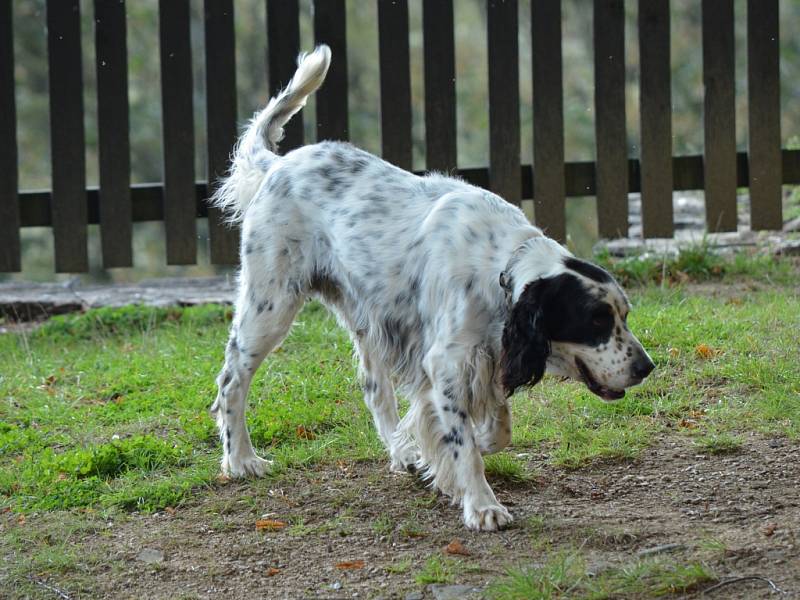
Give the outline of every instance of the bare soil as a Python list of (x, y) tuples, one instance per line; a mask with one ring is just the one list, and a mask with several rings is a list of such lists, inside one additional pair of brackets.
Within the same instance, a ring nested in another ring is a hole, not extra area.
[[(549, 466), (546, 454), (526, 456), (535, 478), (529, 482), (491, 481), (499, 499), (514, 513), (514, 526), (499, 533), (471, 533), (461, 526), (460, 510), (426, 489), (414, 476), (392, 475), (383, 463), (341, 463), (323, 470), (296, 471), (277, 479), (223, 482), (211, 489), (199, 490), (188, 504), (156, 514), (131, 514), (103, 523), (73, 541), (87, 558), (81, 574), (37, 575), (42, 597), (57, 597), (45, 584), (76, 598), (403, 598), (417, 591), (424, 598), (434, 598), (431, 587), (414, 581), (430, 556), (446, 557), (442, 549), (457, 538), (471, 555), (444, 558), (453, 561), (454, 583), (484, 587), (511, 566), (541, 564), (558, 548), (579, 548), (593, 573), (654, 553), (679, 562), (704, 561), (720, 577), (765, 576), (787, 593), (780, 596), (761, 580), (737, 582), (710, 592), (705, 598), (800, 598), (800, 445), (796, 441), (750, 437), (736, 454), (718, 456), (700, 454), (687, 437), (664, 437), (634, 461), (599, 464), (572, 472)], [(255, 528), (259, 518), (289, 523), (286, 527), (273, 530)], [(2, 516), (4, 528), (19, 526), (10, 513)], [(41, 520), (55, 518), (53, 514), (30, 517)], [(701, 588), (689, 595), (700, 597)]]

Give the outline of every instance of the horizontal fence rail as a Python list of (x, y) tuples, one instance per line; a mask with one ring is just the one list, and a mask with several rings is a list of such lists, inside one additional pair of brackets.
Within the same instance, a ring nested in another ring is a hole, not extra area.
[[(531, 0), (532, 71), (519, 72), (519, 6), (516, 0), (486, 0), (486, 37), (488, 45), (489, 125), (488, 166), (480, 168), (458, 169), (454, 0), (423, 0), (421, 32), (410, 31), (408, 0), (376, 0), (380, 82), (380, 125), (383, 157), (406, 170), (412, 166), (412, 117), (409, 36), (422, 34), (426, 169), (445, 171), (497, 193), (514, 204), (533, 198), (537, 224), (558, 240), (566, 238), (565, 197), (597, 196), (598, 229), (603, 238), (628, 235), (628, 192), (641, 193), (644, 237), (668, 237), (674, 235), (672, 193), (679, 190), (705, 190), (708, 231), (736, 231), (736, 188), (750, 188), (752, 229), (776, 229), (782, 227), (781, 184), (800, 184), (800, 150), (781, 149), (778, 0), (747, 0), (747, 26), (749, 151), (735, 152), (734, 0), (702, 0), (702, 48), (704, 100), (704, 155), (672, 156), (669, 0), (638, 0), (638, 40), (625, 40), (625, 0), (593, 0), (596, 162), (565, 162), (561, 0)], [(160, 60), (164, 182), (131, 185), (126, 5), (118, 0), (93, 1), (100, 188), (86, 187), (80, 1), (46, 0), (52, 182), (52, 190), (18, 190), (18, 125), (14, 94), (13, 0), (0, 1), (0, 273), (21, 270), (20, 227), (51, 227), (55, 237), (55, 271), (79, 272), (88, 270), (87, 225), (99, 223), (104, 267), (132, 266), (133, 222), (165, 221), (168, 264), (191, 264), (197, 260), (197, 218), (209, 218), (210, 262), (230, 265), (237, 261), (238, 234), (206, 200), (225, 171), (236, 136), (237, 108), (234, 0), (204, 0), (202, 29), (205, 39), (207, 164), (211, 182), (195, 181), (190, 0), (158, 0), (159, 52), (147, 60)], [(335, 56), (325, 84), (316, 96), (316, 139), (349, 140), (346, 0), (315, 0), (312, 24), (315, 41), (331, 45)], [(266, 0), (266, 79), (273, 94), (291, 79), (300, 47), (300, 1)], [(641, 159), (628, 157), (625, 96), (625, 42), (638, 44), (640, 60)], [(522, 139), (520, 126), (520, 76), (533, 81), (533, 139)], [(284, 153), (305, 143), (301, 112), (289, 122), (281, 148)], [(520, 165), (521, 145), (532, 147), (533, 165)]]

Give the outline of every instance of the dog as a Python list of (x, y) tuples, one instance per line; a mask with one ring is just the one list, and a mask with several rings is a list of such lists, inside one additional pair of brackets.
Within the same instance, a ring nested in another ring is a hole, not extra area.
[[(234, 315), (213, 407), (223, 446), (222, 471), (232, 477), (265, 475), (270, 463), (255, 454), (245, 422), (246, 397), (253, 374), (265, 357), (281, 343), (307, 297), (319, 298), (349, 332), (359, 359), (364, 396), (378, 433), (390, 456), (392, 471), (419, 471), (434, 487), (461, 504), (467, 528), (493, 531), (510, 523), (513, 517), (497, 500), (485, 477), (482, 455), (497, 452), (509, 444), (512, 430), (508, 399), (521, 386), (538, 384), (546, 371), (582, 382), (604, 400), (617, 400), (654, 370), (653, 361), (626, 324), (630, 305), (624, 292), (607, 271), (577, 258), (530, 223), (518, 208), (485, 190), (440, 173), (417, 176), (344, 142), (323, 142), (298, 148), (281, 157), (276, 153), (284, 126), (323, 82), (332, 57), (328, 46), (320, 45), (309, 55), (300, 55), (295, 76), (251, 121), (234, 150), (230, 172), (213, 196), (213, 203), (241, 225), (241, 267)], [(411, 407), (400, 420), (395, 391), (408, 398)]]

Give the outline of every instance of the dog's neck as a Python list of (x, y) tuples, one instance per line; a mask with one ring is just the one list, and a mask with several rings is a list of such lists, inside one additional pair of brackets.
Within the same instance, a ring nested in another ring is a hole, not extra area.
[(528, 238), (516, 246), (512, 252), (505, 269), (500, 276), (500, 284), (506, 295), (506, 303), (510, 306), (517, 302), (525, 287), (531, 282), (540, 279), (555, 276), (565, 271), (564, 259), (573, 255), (553, 239), (543, 236), (537, 236)]

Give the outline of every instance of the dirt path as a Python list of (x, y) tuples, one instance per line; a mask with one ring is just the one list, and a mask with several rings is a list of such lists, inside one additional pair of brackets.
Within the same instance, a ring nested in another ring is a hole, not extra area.
[[(453, 573), (453, 583), (482, 588), (512, 565), (541, 564), (559, 548), (579, 548), (593, 573), (650, 554), (661, 553), (678, 562), (705, 561), (721, 578), (752, 575), (767, 577), (788, 594), (776, 596), (765, 581), (738, 582), (703, 596), (709, 598), (796, 598), (800, 589), (800, 445), (789, 440), (752, 438), (733, 456), (700, 455), (687, 438), (664, 438), (636, 460), (567, 472), (546, 465), (546, 454), (527, 457), (535, 476), (531, 482), (492, 481), (499, 498), (511, 509), (516, 519), (513, 528), (494, 534), (476, 534), (461, 528), (459, 511), (421, 486), (412, 476), (390, 476), (382, 464), (341, 464), (323, 471), (293, 472), (281, 480), (230, 482), (210, 490), (199, 490), (188, 505), (151, 515), (135, 514), (98, 526), (98, 531), (75, 540), (83, 554), (102, 558), (88, 562), (80, 578), (43, 575), (41, 581), (77, 597), (134, 598), (433, 598), (445, 593), (415, 581), (430, 556), (441, 557)], [(445, 559), (442, 549), (457, 538), (472, 555)], [(256, 530), (256, 519), (273, 519), (291, 524), (279, 530)], [(9, 514), (3, 526), (14, 526)], [(42, 586), (43, 597), (55, 597)]]

